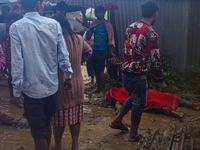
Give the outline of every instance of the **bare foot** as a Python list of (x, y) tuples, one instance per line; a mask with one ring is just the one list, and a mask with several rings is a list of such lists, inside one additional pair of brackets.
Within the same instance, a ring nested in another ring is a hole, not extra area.
[(198, 106), (197, 107), (196, 105), (195, 110), (198, 111), (200, 110), (200, 105)]
[(179, 117), (179, 121), (182, 122), (183, 122), (183, 120), (184, 114), (182, 113), (180, 113)]

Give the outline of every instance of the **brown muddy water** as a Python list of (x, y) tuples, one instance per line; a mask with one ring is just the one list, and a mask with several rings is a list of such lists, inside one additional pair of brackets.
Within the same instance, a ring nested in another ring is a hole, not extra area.
[[(115, 110), (111, 107), (107, 107), (105, 108), (98, 105), (105, 102), (105, 96), (103, 99), (99, 99), (95, 98), (96, 95), (89, 96), (85, 93), (85, 102), (90, 105), (84, 105), (84, 120), (81, 124), (81, 130), (79, 138), (79, 142), (80, 150), (135, 150), (141, 144), (137, 143), (131, 143), (127, 141), (129, 132), (123, 132), (109, 128), (109, 124), (115, 116)], [(182, 112), (185, 114), (184, 121), (182, 122), (175, 118), (153, 111), (143, 113), (139, 130), (140, 133), (145, 136), (149, 136), (158, 129), (163, 129), (163, 130), (175, 127), (176, 126), (200, 127), (200, 111), (193, 110), (179, 107), (177, 110)], [(33, 150), (34, 148), (33, 140), (30, 133), (30, 129), (18, 129), (14, 131), (10, 131), (10, 126), (0, 124), (0, 150)], [(0, 81), (0, 110), (9, 115), (15, 118), (15, 120), (22, 117), (24, 111), (15, 107), (10, 103), (9, 96), (9, 91), (5, 81)], [(71, 150), (71, 138), (70, 133), (67, 127), (63, 135), (62, 144), (62, 148), (65, 150)], [(130, 122), (131, 113), (129, 112), (124, 118), (123, 122), (130, 127), (131, 121)], [(54, 141), (52, 137), (52, 146), (54, 145)], [(86, 78), (85, 81), (89, 81)], [(82, 75), (85, 76), (85, 74)]]

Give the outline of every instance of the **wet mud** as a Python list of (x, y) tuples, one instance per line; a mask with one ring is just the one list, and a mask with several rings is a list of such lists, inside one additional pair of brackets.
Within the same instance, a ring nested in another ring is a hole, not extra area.
[[(176, 145), (182, 143), (184, 136), (184, 143), (189, 143), (189, 145), (194, 141), (193, 148), (194, 149), (199, 146), (195, 144), (200, 141), (196, 136), (200, 136), (200, 111), (191, 110), (186, 108), (178, 107), (177, 111), (183, 112), (185, 115), (182, 123), (176, 118), (171, 117), (163, 114), (157, 111), (152, 111), (144, 112), (142, 116), (141, 123), (139, 129), (139, 133), (146, 137), (144, 143), (134, 143), (128, 142), (128, 138), (129, 132), (124, 132), (110, 128), (109, 124), (115, 116), (115, 110), (113, 106), (107, 104), (105, 97), (98, 99), (95, 94), (91, 95), (85, 94), (84, 116), (84, 120), (81, 124), (81, 130), (79, 138), (79, 142), (80, 150), (125, 150), (148, 149), (157, 149), (159, 145), (154, 143), (163, 143), (163, 147), (169, 146), (170, 138), (174, 137), (173, 140), (181, 142), (171, 142), (171, 149), (176, 150)], [(30, 129), (26, 128), (16, 128), (16, 130), (12, 130), (11, 126), (0, 124), (0, 150), (34, 150), (34, 144), (33, 140), (31, 136)], [(9, 115), (15, 118), (15, 120), (22, 118), (23, 114), (23, 110), (15, 107), (10, 103), (9, 95), (9, 91), (7, 86), (6, 81), (0, 81), (0, 110)], [(62, 146), (64, 150), (70, 150), (72, 142), (70, 133), (69, 128), (66, 128), (63, 137), (62, 142)], [(123, 122), (126, 126), (130, 127), (131, 123), (131, 111), (124, 117)], [(85, 71), (83, 71), (84, 82), (88, 82), (89, 80)], [(54, 146), (53, 134), (51, 146)], [(193, 149), (190, 146), (189, 149)]]

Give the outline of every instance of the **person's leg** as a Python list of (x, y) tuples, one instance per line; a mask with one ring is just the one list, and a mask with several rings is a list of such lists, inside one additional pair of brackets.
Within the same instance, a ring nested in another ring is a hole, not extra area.
[(69, 126), (71, 134), (72, 140), (72, 150), (78, 150), (79, 149), (78, 146), (78, 139), (80, 131), (80, 123), (76, 123), (76, 124)]
[(164, 114), (168, 116), (171, 115), (174, 117), (178, 118), (182, 123), (184, 115), (184, 114), (180, 112), (172, 111), (168, 112), (168, 107), (164, 106), (166, 107), (162, 107), (161, 110)]
[(98, 84), (99, 84), (100, 92), (98, 96), (96, 97), (101, 97), (105, 95), (106, 95), (105, 84), (105, 82), (104, 71), (100, 71), (98, 72), (99, 78), (99, 82), (97, 85), (98, 87)]
[(179, 103), (179, 106), (187, 107), (188, 108), (192, 108), (196, 110), (200, 110), (200, 104), (199, 103), (195, 103), (184, 99), (181, 99)]
[(49, 97), (45, 99), (44, 109), (45, 117), (45, 123), (47, 137), (46, 135), (47, 146), (48, 148), (49, 149), (51, 141), (51, 135), (52, 133), (50, 123), (51, 123), (51, 119), (56, 112), (57, 110), (57, 93), (53, 94), (55, 95), (49, 96)]
[(38, 150), (49, 150), (47, 144), (46, 138), (34, 138), (35, 145), (35, 149)]
[(131, 98), (133, 99), (132, 104), (133, 104), (131, 116), (131, 130), (129, 135), (129, 139), (128, 140), (132, 142), (133, 141), (139, 141), (141, 137), (138, 136), (138, 129), (140, 122), (143, 111), (146, 105), (147, 93), (147, 80), (146, 76), (140, 76), (137, 82), (137, 89), (131, 93)]
[(55, 143), (55, 150), (61, 150), (62, 135), (63, 135), (65, 127), (53, 126), (53, 130)]
[(87, 72), (89, 77), (91, 77), (91, 83), (95, 84), (94, 83), (95, 71), (94, 71), (92, 62), (93, 58), (94, 57), (90, 57), (87, 61), (86, 63), (87, 67)]
[(51, 138), (52, 133), (51, 126), (47, 127), (46, 126), (46, 131), (47, 135), (46, 139), (47, 143), (47, 148), (49, 149), (50, 148)]
[(31, 132), (32, 136), (34, 139), (35, 145), (35, 149), (38, 150), (48, 150), (47, 142), (46, 137), (47, 137), (45, 125), (45, 119), (44, 108), (44, 104), (45, 102), (41, 99), (34, 99), (29, 97), (24, 94), (24, 116), (26, 117), (31, 128)]
[(125, 114), (126, 115), (128, 112), (132, 107), (132, 100), (130, 96), (124, 103), (121, 108), (120, 108), (118, 113), (116, 117), (112, 120), (111, 124), (114, 126), (118, 126), (118, 125), (122, 124), (122, 120)]

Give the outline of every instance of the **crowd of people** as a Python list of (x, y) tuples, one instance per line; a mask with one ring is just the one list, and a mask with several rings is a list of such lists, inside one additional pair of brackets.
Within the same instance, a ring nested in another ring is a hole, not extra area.
[[(66, 16), (68, 5), (62, 1), (57, 4), (55, 15), (48, 4), (44, 4), (44, 0), (21, 0), (21, 3), (12, 8), (6, 4), (2, 6), (2, 13), (0, 17), (0, 70), (4, 69), (5, 74), (7, 74), (11, 101), (16, 107), (24, 108), (24, 117), (26, 117), (31, 128), (31, 133), (35, 143), (35, 150), (47, 150), (50, 148), (51, 134), (51, 126), (53, 126), (53, 130), (55, 146), (50, 149), (61, 150), (61, 145), (62, 137), (65, 127), (69, 126), (72, 139), (72, 150), (78, 150), (78, 140), (80, 129), (80, 124), (83, 119), (84, 85), (81, 70), (81, 64), (87, 60), (88, 75), (96, 78), (97, 87), (89, 94), (98, 93), (98, 97), (106, 96), (104, 75), (105, 63), (108, 56), (114, 58), (118, 57), (114, 54), (115, 46), (114, 31), (111, 23), (103, 18), (106, 11), (103, 6), (96, 6), (95, 11), (96, 19), (90, 25), (87, 21), (85, 14), (85, 9), (82, 10), (83, 20), (82, 24), (76, 20), (68, 18)], [(158, 36), (156, 32), (152, 27), (158, 16), (158, 5), (156, 1), (148, 0), (142, 6), (142, 18), (140, 21), (130, 24), (126, 30), (124, 42), (124, 60), (121, 68), (123, 85), (128, 92), (130, 96), (119, 110), (117, 115), (110, 124), (111, 128), (123, 130), (129, 130), (122, 122), (124, 116), (132, 107), (131, 122), (131, 128), (128, 141), (132, 142), (141, 140), (142, 136), (138, 132), (138, 128), (144, 108), (145, 110), (147, 95), (147, 79), (146, 75), (151, 65), (155, 73), (160, 87), (162, 91), (166, 90), (167, 86), (164, 80), (158, 44)], [(4, 119), (8, 121), (13, 119), (0, 111), (0, 120)], [(93, 34), (94, 40), (92, 45), (88, 44)], [(87, 31), (85, 38), (81, 36)]]

